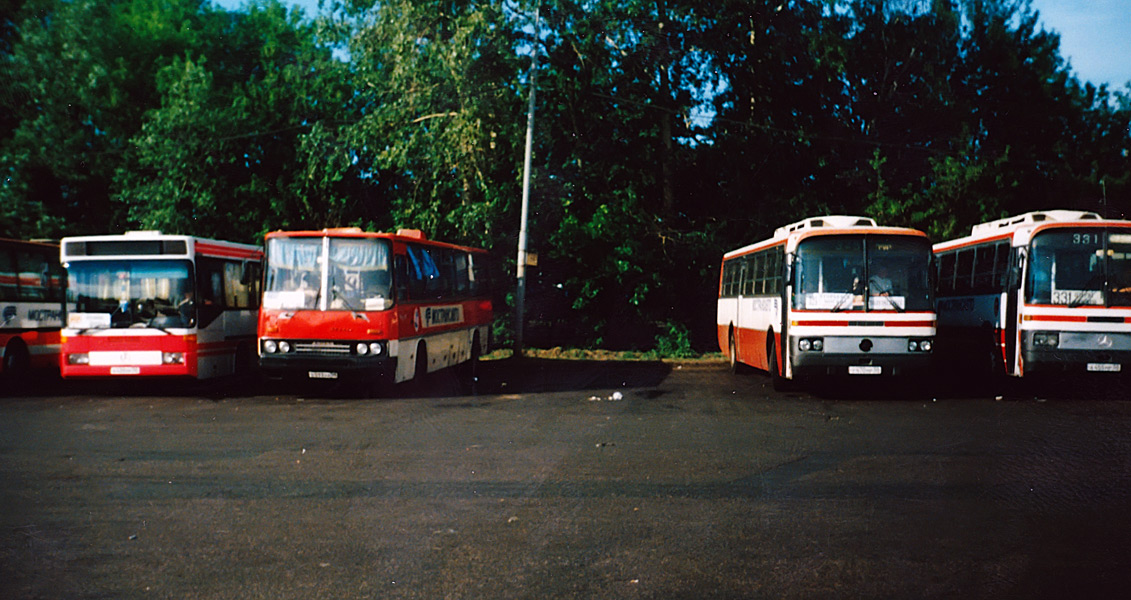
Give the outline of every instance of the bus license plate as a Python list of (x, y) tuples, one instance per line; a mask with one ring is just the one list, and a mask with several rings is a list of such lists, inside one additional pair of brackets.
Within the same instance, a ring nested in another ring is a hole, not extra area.
[(313, 379), (332, 379), (330, 380), (338, 379), (338, 373), (329, 371), (308, 371), (308, 378)]
[(848, 373), (851, 375), (880, 375), (882, 372), (882, 366), (848, 366)]
[(111, 375), (136, 375), (140, 374), (140, 368), (135, 366), (126, 366), (124, 367), (121, 366), (117, 367), (111, 367), (110, 371)]
[(1121, 364), (1117, 363), (1088, 363), (1086, 369), (1090, 372), (1121, 372)]

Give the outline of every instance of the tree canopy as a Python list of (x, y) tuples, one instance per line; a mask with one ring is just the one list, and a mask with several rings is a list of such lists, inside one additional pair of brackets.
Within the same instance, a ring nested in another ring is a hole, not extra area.
[(0, 236), (45, 238), (146, 228), (252, 242), (269, 230), (356, 225), (380, 231), (413, 226), (436, 238), (484, 246), (512, 261), (516, 244), (531, 53), (539, 53), (530, 238), (541, 264), (530, 276), (531, 343), (644, 348), (672, 334), (704, 350), (713, 345), (713, 302), (722, 252), (768, 236), (779, 225), (819, 213), (860, 214), (926, 231), (937, 241), (961, 234), (982, 220), (1043, 208), (1079, 208), (1122, 219), (1131, 203), (1131, 87), (1112, 89), (1076, 80), (1059, 51), (1059, 42), (1025, 0), (728, 0), (707, 4), (682, 0), (540, 1), (537, 25), (533, 3), (444, 0), (335, 0), (321, 15), (305, 15), (276, 0), (255, 0), (233, 13), (200, 0), (0, 0)]

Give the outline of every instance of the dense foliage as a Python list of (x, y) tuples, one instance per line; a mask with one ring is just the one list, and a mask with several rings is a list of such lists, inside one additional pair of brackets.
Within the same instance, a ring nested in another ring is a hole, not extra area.
[(645, 0), (542, 1), (536, 26), (533, 3), (446, 0), (336, 0), (316, 19), (275, 0), (253, 2), (234, 13), (198, 0), (0, 0), (0, 236), (25, 238), (149, 228), (252, 242), (272, 229), (358, 225), (376, 230), (419, 227), (434, 237), (490, 247), (512, 262), (516, 244), (531, 50), (539, 52), (530, 241), (541, 260), (529, 283), (530, 344), (651, 348), (677, 353), (713, 345), (713, 301), (721, 252), (767, 236), (782, 223), (819, 213), (866, 214), (888, 224), (920, 227), (938, 240), (957, 235), (979, 220), (1043, 208), (1081, 208), (1123, 218), (1131, 203), (1131, 91), (1078, 82), (1059, 54), (1057, 35), (1044, 30), (1025, 0)]

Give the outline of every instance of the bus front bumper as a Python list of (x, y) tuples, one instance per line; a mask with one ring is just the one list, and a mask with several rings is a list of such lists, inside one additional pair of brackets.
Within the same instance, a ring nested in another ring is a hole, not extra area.
[(934, 364), (932, 351), (910, 350), (909, 343), (913, 340), (919, 341), (928, 338), (847, 336), (843, 337), (824, 336), (822, 350), (802, 350), (798, 342), (810, 338), (806, 336), (790, 339), (792, 367), (792, 374), (795, 379), (810, 376), (904, 376), (928, 373)]
[(1024, 374), (1125, 373), (1131, 371), (1131, 333), (1114, 332), (1033, 331), (1025, 330), (1022, 336), (1022, 362)]
[(285, 354), (261, 355), (259, 361), (261, 373), (266, 377), (273, 379), (325, 381), (345, 380), (354, 381), (392, 381), (396, 370), (397, 361), (395, 357), (384, 356), (378, 357), (321, 357), (289, 353)]

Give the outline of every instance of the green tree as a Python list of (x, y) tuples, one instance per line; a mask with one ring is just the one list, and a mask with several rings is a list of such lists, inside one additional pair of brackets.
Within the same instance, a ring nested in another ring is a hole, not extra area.
[(131, 140), (130, 149), (116, 174), (117, 199), (128, 208), (128, 220), (148, 228), (205, 233), (223, 238), (256, 241), (266, 229), (366, 225), (381, 218), (367, 202), (371, 186), (357, 165), (356, 152), (342, 139), (341, 130), (352, 122), (355, 109), (350, 72), (314, 34), (315, 26), (275, 1), (249, 5), (245, 13), (204, 12), (214, 34), (209, 43), (172, 61), (156, 75), (161, 104), (145, 113), (141, 129)]

